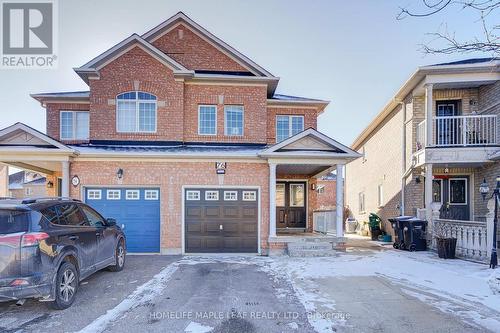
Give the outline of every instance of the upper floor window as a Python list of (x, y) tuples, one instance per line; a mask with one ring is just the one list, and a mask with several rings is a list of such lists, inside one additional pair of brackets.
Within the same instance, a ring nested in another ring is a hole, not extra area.
[(157, 97), (151, 94), (143, 92), (136, 92), (135, 91), (121, 94), (117, 96), (117, 132), (156, 132), (157, 104)]
[(279, 115), (276, 118), (276, 139), (278, 143), (294, 135), (303, 131), (304, 129), (304, 116)]
[(216, 135), (217, 131), (217, 111), (215, 105), (200, 105), (198, 112), (198, 134), (203, 135)]
[(60, 136), (62, 140), (89, 140), (89, 112), (83, 111), (61, 111), (60, 116)]
[(225, 135), (243, 136), (244, 112), (244, 107), (240, 105), (229, 105), (224, 107), (225, 115)]

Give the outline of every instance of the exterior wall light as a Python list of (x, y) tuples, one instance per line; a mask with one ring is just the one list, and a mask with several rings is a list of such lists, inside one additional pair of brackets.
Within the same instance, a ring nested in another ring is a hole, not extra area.
[(50, 189), (54, 187), (54, 183), (52, 181), (48, 181), (46, 185), (46, 187)]
[(119, 168), (117, 172), (117, 175), (118, 179), (122, 179), (123, 177), (123, 173), (124, 173), (123, 169)]

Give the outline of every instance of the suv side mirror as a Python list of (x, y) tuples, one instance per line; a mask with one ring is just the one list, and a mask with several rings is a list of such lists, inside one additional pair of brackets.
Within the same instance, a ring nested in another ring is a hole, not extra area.
[(117, 223), (116, 219), (112, 218), (107, 218), (106, 221), (106, 225), (109, 226), (115, 226)]

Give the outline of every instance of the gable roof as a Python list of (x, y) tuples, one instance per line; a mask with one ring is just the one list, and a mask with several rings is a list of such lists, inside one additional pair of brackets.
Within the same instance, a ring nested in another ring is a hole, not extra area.
[(138, 46), (159, 61), (174, 71), (174, 75), (177, 74), (188, 76), (194, 75), (194, 71), (189, 70), (179, 63), (157, 48), (137, 34), (133, 34), (122, 41), (82, 66), (74, 69), (83, 80), (88, 83), (88, 75), (98, 75), (98, 70), (117, 57), (130, 50), (133, 46)]
[[(0, 148), (3, 146), (15, 147), (26, 146), (30, 146), (48, 148), (56, 148), (61, 151), (64, 151), (70, 153), (74, 152), (74, 150), (67, 146), (51, 138), (35, 129), (24, 124), (19, 122), (18, 122), (10, 126), (0, 130)], [(26, 138), (20, 138), (19, 135), (27, 134), (30, 137)], [(10, 140), (6, 143), (2, 143), (3, 140)], [(18, 138), (21, 140), (16, 140)], [(27, 142), (22, 142), (24, 140)]]
[(22, 184), (24, 183), (25, 175), (25, 171), (20, 171), (13, 174), (10, 174), (8, 177), (9, 185), (9, 189), (22, 189)]
[(50, 102), (63, 102), (61, 101), (72, 103), (84, 103), (89, 104), (90, 91), (75, 91), (73, 92), (60, 92), (40, 93), (30, 94), (30, 96), (38, 101), (43, 104)]
[(274, 77), (272, 74), (246, 56), (229, 45), (211, 33), (182, 12), (179, 12), (142, 35), (142, 37), (150, 43), (157, 39), (179, 23), (182, 23), (195, 32), (202, 38), (234, 60), (239, 63), (257, 76)]
[[(348, 147), (329, 137), (313, 128), (309, 128), (301, 132), (266, 149), (262, 151), (259, 155), (265, 157), (286, 157), (290, 156), (295, 157), (320, 157), (331, 158), (340, 157), (350, 159), (354, 159), (362, 156)], [(306, 148), (301, 148), (293, 144), (299, 142), (305, 138), (311, 138), (313, 145)], [(314, 142), (316, 142), (317, 147), (314, 147)]]

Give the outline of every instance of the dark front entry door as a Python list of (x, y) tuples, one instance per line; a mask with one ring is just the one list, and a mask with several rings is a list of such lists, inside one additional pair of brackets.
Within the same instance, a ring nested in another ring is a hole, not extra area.
[(461, 143), (462, 123), (462, 118), (449, 118), (460, 115), (459, 107), (460, 103), (457, 101), (436, 101), (436, 108), (436, 143), (439, 145), (455, 145)]
[(440, 212), (440, 218), (458, 220), (470, 220), (470, 201), (469, 180), (469, 176), (452, 176), (448, 178), (438, 179), (434, 180), (433, 192), (438, 192), (438, 188), (441, 187), (442, 206)]
[(276, 189), (276, 210), (277, 228), (306, 228), (306, 182), (277, 182)]

